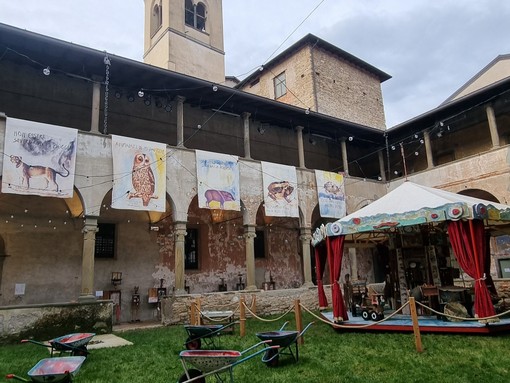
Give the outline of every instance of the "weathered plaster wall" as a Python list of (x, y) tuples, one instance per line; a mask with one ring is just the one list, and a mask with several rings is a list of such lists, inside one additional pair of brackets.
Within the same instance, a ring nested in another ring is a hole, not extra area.
[(0, 344), (11, 343), (17, 343), (22, 339), (31, 339), (42, 341), (60, 336), (67, 333), (82, 332), (90, 332), (98, 334), (108, 333), (112, 331), (112, 301), (98, 301), (89, 303), (77, 303), (46, 305), (37, 305), (12, 307), (0, 307)]

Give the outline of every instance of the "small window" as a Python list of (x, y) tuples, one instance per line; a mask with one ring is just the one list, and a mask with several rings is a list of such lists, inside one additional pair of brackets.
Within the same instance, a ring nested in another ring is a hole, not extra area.
[(95, 244), (95, 258), (114, 258), (115, 254), (115, 240), (116, 228), (115, 224), (99, 223), (98, 226), (98, 232), (96, 233)]
[(198, 269), (198, 229), (191, 229), (187, 228), (187, 233), (185, 237), (185, 270), (194, 270)]
[(254, 239), (254, 246), (255, 258), (266, 258), (265, 234), (266, 233), (262, 230), (256, 230), (256, 236)]
[(152, 10), (151, 21), (150, 26), (151, 24), (151, 36), (155, 34), (157, 30), (161, 27), (162, 23), (162, 17), (161, 6), (158, 0), (154, 5)]
[(206, 27), (206, 8), (203, 3), (193, 4), (192, 0), (185, 0), (185, 24), (201, 31), (205, 31)]
[(194, 15), (195, 11), (194, 10), (194, 6), (191, 0), (185, 0), (185, 23), (186, 25), (194, 27)]
[(286, 83), (286, 77), (285, 72), (282, 72), (282, 73), (275, 77), (274, 80), (274, 85), (275, 99), (277, 99), (281, 97), (286, 94), (287, 90)]

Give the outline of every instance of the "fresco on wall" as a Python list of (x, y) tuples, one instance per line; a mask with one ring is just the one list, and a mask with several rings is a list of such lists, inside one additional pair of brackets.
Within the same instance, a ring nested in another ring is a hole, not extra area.
[(344, 179), (343, 173), (337, 173), (318, 170), (315, 170), (318, 197), (320, 213), (321, 217), (335, 218), (339, 219), (346, 215), (346, 213)]
[(299, 217), (297, 186), (297, 175), (295, 167), (265, 162), (261, 162), (263, 175), (263, 185), (265, 213), (268, 216), (291, 217)]
[(166, 207), (166, 145), (159, 143), (112, 135), (113, 180), (112, 201), (112, 207), (116, 209), (140, 210), (164, 212)]
[(76, 157), (77, 135), (77, 130), (58, 126), (16, 119), (8, 118), (6, 124), (2, 184), (2, 193), (37, 195), (47, 197), (72, 198), (73, 191)]
[(231, 210), (240, 211), (239, 172), (238, 157), (236, 156), (197, 150), (196, 155), (197, 179), (197, 188), (199, 208)]

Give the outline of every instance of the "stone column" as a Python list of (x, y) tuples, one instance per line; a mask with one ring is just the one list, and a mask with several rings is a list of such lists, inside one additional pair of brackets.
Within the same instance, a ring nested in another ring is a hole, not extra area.
[(430, 137), (430, 135), (428, 131), (424, 131), (424, 140), (426, 153), (427, 161), (427, 169), (430, 169), (434, 167), (434, 164), (432, 152)]
[(299, 238), (301, 242), (303, 267), (304, 281), (303, 287), (310, 287), (314, 286), (312, 281), (311, 260), (311, 248), (310, 250), (311, 242), (311, 228), (305, 227), (301, 227), (300, 230), (300, 236)]
[(341, 144), (341, 150), (343, 165), (345, 175), (347, 175), (349, 174), (348, 165), (347, 150), (346, 143), (346, 139), (344, 138), (342, 138), (340, 142)]
[(174, 243), (175, 265), (175, 294), (180, 295), (187, 294), (185, 287), (185, 246), (186, 227), (186, 223), (182, 222), (176, 222), (174, 225)]
[(246, 290), (256, 290), (257, 288), (255, 284), (255, 262), (254, 239), (256, 236), (256, 230), (255, 226), (245, 225), (245, 230), (244, 234), (246, 250), (245, 249), (246, 263)]
[(176, 112), (177, 118), (176, 125), (177, 131), (177, 147), (185, 147), (184, 144), (184, 133), (183, 110), (183, 106), (185, 99), (185, 97), (181, 96), (176, 96)]
[(91, 127), (90, 131), (93, 133), (99, 133), (99, 122), (100, 106), (100, 102), (101, 96), (100, 98), (101, 84), (98, 78), (94, 77), (93, 79), (94, 81), (92, 87), (92, 98)]
[(500, 143), (497, 124), (495, 114), (492, 105), (487, 105), (486, 108), (486, 113), (490, 131), (492, 143), (492, 148), (496, 148), (500, 147)]
[(94, 273), (95, 237), (98, 230), (97, 217), (93, 216), (86, 216), (84, 225), (82, 231), (83, 235), (82, 267), (81, 293), (78, 299), (81, 301), (88, 301), (96, 299), (94, 292)]
[(250, 123), (249, 119), (252, 113), (244, 112), (243, 111), (242, 115), (244, 130), (243, 136), (244, 146), (244, 157), (248, 159), (251, 159), (250, 141), (250, 137), (249, 133)]
[(297, 137), (298, 153), (299, 163), (299, 167), (301, 168), (305, 168), (304, 150), (303, 141), (303, 126), (298, 126), (296, 127)]
[(381, 181), (384, 182), (386, 182), (386, 177), (384, 161), (384, 155), (382, 150), (381, 150), (379, 151), (378, 152), (378, 156), (380, 172)]

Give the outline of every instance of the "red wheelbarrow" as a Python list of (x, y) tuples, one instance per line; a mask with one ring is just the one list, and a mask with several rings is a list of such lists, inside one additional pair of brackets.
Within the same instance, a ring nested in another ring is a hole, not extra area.
[(20, 341), (23, 343), (28, 342), (36, 344), (42, 346), (50, 348), (52, 358), (56, 351), (58, 356), (62, 356), (65, 352), (70, 353), (71, 356), (87, 356), (88, 354), (87, 345), (91, 339), (95, 336), (95, 333), (72, 333), (74, 334), (69, 334), (59, 337), (53, 339), (45, 343), (29, 339), (24, 340)]
[[(237, 365), (244, 362), (265, 351), (272, 348), (278, 348), (278, 346), (268, 346), (255, 351), (248, 355), (243, 357), (248, 352), (262, 345), (266, 345), (271, 341), (263, 341), (254, 345), (243, 351), (229, 350), (189, 350), (181, 351), (179, 355), (185, 372), (180, 378), (178, 382), (183, 383), (194, 382), (205, 383), (205, 378), (210, 375), (214, 375), (219, 382), (224, 382), (220, 374), (228, 371), (230, 378), (230, 383), (234, 382), (232, 370)], [(196, 368), (189, 368), (190, 365)]]
[(202, 344), (202, 339), (205, 344), (214, 348), (218, 348), (216, 340), (217, 337), (221, 336), (223, 331), (228, 328), (239, 322), (232, 322), (225, 325), (185, 325), (184, 327), (188, 334), (188, 338), (186, 339), (185, 344), (186, 349), (191, 350), (195, 350), (200, 349)]
[(64, 383), (72, 382), (73, 378), (79, 370), (86, 358), (83, 356), (69, 356), (65, 357), (46, 358), (39, 361), (28, 373), (29, 379), (28, 379), (12, 374), (5, 375), (7, 379), (14, 379), (26, 382), (41, 382)]
[[(295, 331), (285, 331), (284, 329), (288, 322), (285, 322), (281, 328), (277, 331), (263, 332), (255, 334), (262, 341), (271, 341), (271, 346), (280, 346), (277, 348), (268, 348), (262, 358), (262, 361), (269, 367), (276, 367), (279, 362), (279, 355), (291, 355), (295, 362), (297, 362), (299, 357), (297, 340), (303, 335), (314, 322), (309, 323), (301, 332)], [(292, 346), (294, 346), (294, 351), (292, 350)]]

